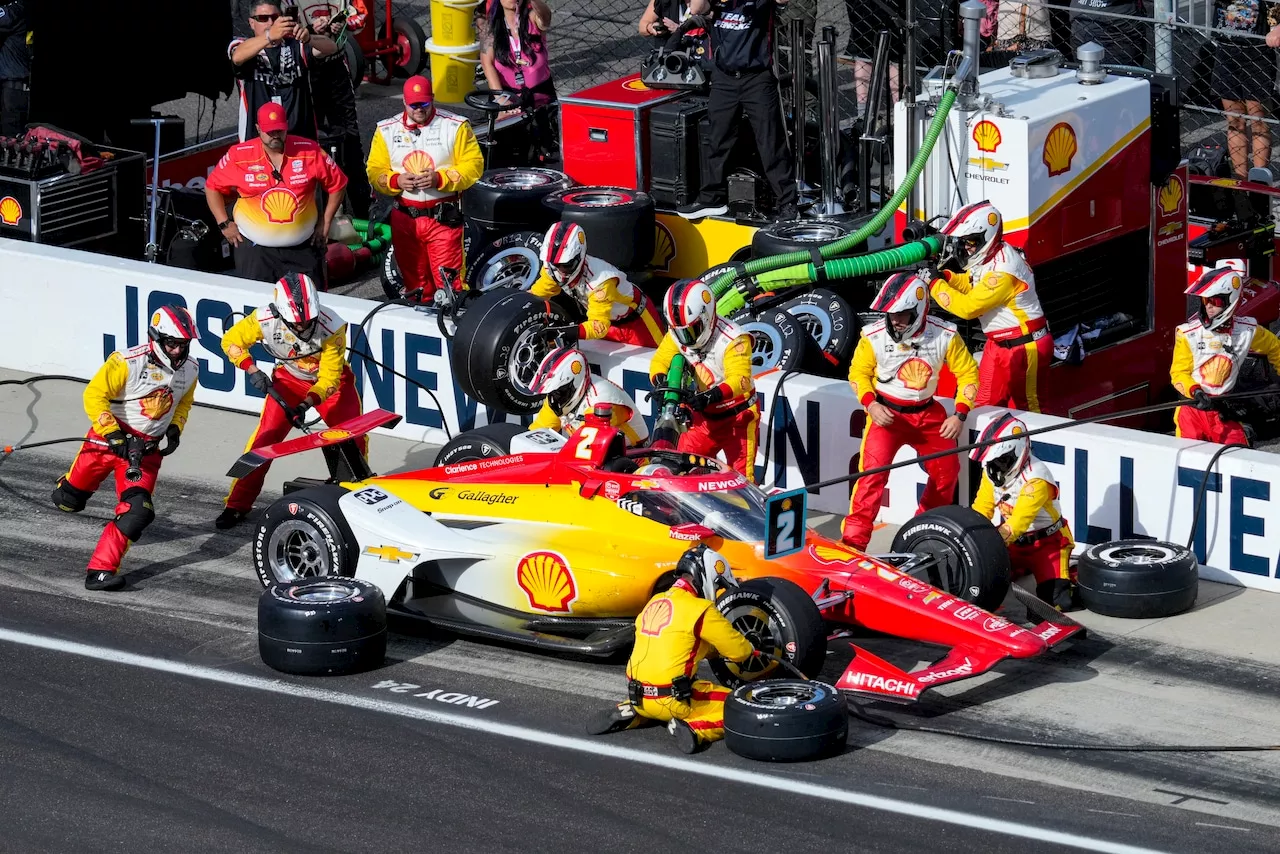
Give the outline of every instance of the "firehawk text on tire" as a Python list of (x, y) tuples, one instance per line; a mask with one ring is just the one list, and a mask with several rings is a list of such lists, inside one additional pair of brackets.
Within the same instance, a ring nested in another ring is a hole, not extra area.
[(624, 271), (641, 270), (650, 264), (654, 256), (656, 222), (654, 201), (649, 194), (624, 188), (600, 186), (580, 186), (548, 195), (543, 203), (563, 221), (577, 223), (586, 233), (588, 253), (609, 263)]
[(253, 561), (260, 582), (264, 587), (281, 582), (297, 582), (315, 577), (353, 574), (356, 557), (352, 552), (355, 541), (336, 502), (347, 491), (337, 486), (326, 485), (291, 493), (270, 506), (258, 526), (253, 543)]
[(515, 436), (526, 431), (522, 425), (506, 422), (491, 423), (461, 434), (455, 437), (442, 447), (435, 461), (435, 466), (440, 466), (475, 461), (509, 454), (512, 440)]
[(808, 336), (798, 320), (785, 309), (774, 307), (756, 314), (749, 308), (734, 314), (731, 319), (752, 336), (752, 369), (753, 375), (776, 369), (782, 373), (801, 370), (805, 362), (808, 343)]
[(996, 528), (986, 518), (966, 507), (951, 505), (928, 511), (915, 517), (902, 526), (893, 540), (891, 550), (895, 553), (916, 553), (937, 557), (936, 563), (918, 574), (920, 578), (958, 598), (987, 610), (994, 610), (1002, 604), (1009, 591), (1010, 581), (1010, 568), (1007, 548)]
[(536, 167), (507, 167), (487, 170), (477, 182), (462, 194), (461, 209), (467, 219), (486, 231), (489, 241), (511, 232), (529, 230), (543, 234), (557, 218), (556, 212), (542, 204), (542, 200), (551, 193), (567, 189), (573, 185), (573, 181), (562, 172)]
[(493, 406), (513, 414), (534, 413), (541, 407), (544, 398), (527, 390), (536, 369), (549, 350), (550, 343), (545, 332), (547, 326), (564, 325), (568, 319), (562, 309), (554, 303), (537, 299), (526, 292), (501, 289), (483, 294), (471, 303), (458, 322), (451, 351), (451, 365), (454, 378), (464, 393), (486, 406)]
[[(762, 652), (783, 659), (808, 676), (817, 676), (825, 662), (827, 634), (824, 621), (811, 596), (795, 583), (782, 578), (760, 578), (744, 582), (741, 586), (726, 593), (715, 604), (722, 614)], [(742, 664), (715, 658), (708, 660), (712, 671), (720, 683), (731, 687), (763, 678), (770, 678), (786, 672), (777, 662), (755, 659)]]
[(1077, 568), (1081, 601), (1090, 610), (1103, 615), (1125, 618), (1160, 618), (1180, 613), (1194, 606), (1198, 592), (1198, 561), (1194, 553), (1181, 545), (1151, 540), (1129, 539), (1089, 546), (1080, 556)]
[(352, 673), (378, 666), (385, 660), (387, 637), (386, 603), (381, 590), (369, 582), (344, 577), (324, 577), (270, 585), (261, 595), (258, 608), (259, 655), (268, 666), (285, 673), (308, 675)]
[(387, 300), (395, 300), (403, 297), (404, 279), (394, 253), (394, 246), (388, 248), (384, 256), (380, 279)]
[(781, 303), (777, 306), (791, 314), (808, 336), (805, 370), (810, 373), (841, 378), (847, 376), (848, 366), (859, 331), (854, 313), (846, 300), (832, 290), (825, 288), (815, 288), (810, 291)]
[(803, 761), (832, 755), (842, 751), (847, 738), (848, 724), (845, 698), (832, 686), (822, 682), (793, 679), (780, 679), (749, 683), (734, 690), (726, 700), (724, 710), (725, 744), (731, 750), (742, 757), (765, 761)]

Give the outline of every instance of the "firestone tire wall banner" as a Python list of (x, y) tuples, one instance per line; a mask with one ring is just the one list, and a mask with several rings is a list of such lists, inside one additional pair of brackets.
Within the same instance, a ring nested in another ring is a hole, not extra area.
[[(257, 414), (264, 399), (223, 356), (220, 343), (224, 319), (270, 302), (269, 284), (106, 257), (85, 252), (0, 239), (0, 368), (90, 378), (110, 352), (144, 342), (149, 315), (162, 304), (184, 304), (195, 316), (200, 337), (191, 350), (201, 369), (196, 401)], [(1058, 479), (1061, 505), (1080, 546), (1141, 535), (1185, 544), (1191, 533), (1196, 492), (1216, 445), (1100, 425), (1080, 425), (1033, 439), (1035, 451)], [(494, 421), (517, 420), (472, 401), (452, 383), (448, 341), (441, 336), (435, 315), (393, 305), (378, 312), (363, 335), (357, 327), (377, 302), (325, 294), (322, 301), (349, 324), (349, 344), (434, 392), (438, 405), (426, 392), (355, 352), (349, 358), (367, 410), (378, 406), (405, 416), (395, 429), (377, 431), (420, 442), (443, 444), (446, 422), (454, 434)], [(1222, 455), (1208, 480), (1203, 510), (1192, 541), (1205, 578), (1280, 592), (1280, 456), (1241, 448)], [(757, 466), (763, 466), (766, 440), (772, 446), (762, 485), (789, 489), (856, 471), (865, 416), (845, 382), (795, 374), (787, 379), (783, 395), (774, 400), (778, 374), (757, 378), (763, 422)], [(647, 350), (627, 345), (588, 343), (582, 346), (596, 370), (624, 388), (651, 422)], [(920, 466), (912, 465), (893, 471), (878, 521), (899, 524), (913, 517), (926, 478)], [(849, 484), (835, 484), (809, 496), (812, 510), (842, 515), (848, 509)], [(972, 441), (994, 413), (980, 409), (968, 420), (965, 439)], [(1029, 429), (1062, 423), (1063, 419), (1023, 413)], [(973, 494), (967, 459), (961, 466), (960, 497)], [(54, 320), (56, 329), (34, 330), (39, 317)], [(272, 361), (259, 347), (252, 354), (264, 367)], [(904, 447), (897, 460), (909, 460), (914, 452)]]

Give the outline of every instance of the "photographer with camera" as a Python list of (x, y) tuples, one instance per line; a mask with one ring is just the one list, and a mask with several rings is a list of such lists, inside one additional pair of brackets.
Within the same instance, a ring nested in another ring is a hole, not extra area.
[(711, 34), (712, 64), (708, 109), (711, 151), (707, 175), (697, 200), (676, 210), (683, 218), (694, 219), (727, 213), (726, 167), (738, 138), (742, 111), (746, 112), (766, 174), (777, 200), (777, 220), (798, 219), (795, 173), (782, 122), (778, 83), (772, 68), (773, 25), (776, 8), (787, 0), (690, 0), (690, 12), (703, 15), (711, 8), (714, 12)]
[(298, 20), (297, 7), (289, 6), (286, 11), (280, 0), (267, 0), (252, 5), (249, 23), (254, 35), (249, 39), (237, 38), (230, 43), (228, 52), (240, 92), (238, 137), (243, 142), (253, 138), (257, 132), (255, 117), (263, 104), (274, 101), (286, 110), (289, 134), (315, 140), (319, 136), (311, 91), (310, 58), (329, 56), (337, 51), (336, 44), (328, 36), (314, 35)]

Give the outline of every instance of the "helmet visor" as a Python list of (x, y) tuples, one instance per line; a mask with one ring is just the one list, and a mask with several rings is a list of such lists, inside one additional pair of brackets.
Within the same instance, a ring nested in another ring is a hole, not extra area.
[(670, 331), (679, 344), (689, 347), (695, 346), (702, 336), (706, 328), (706, 321), (702, 318), (693, 319), (687, 326), (672, 326)]
[(553, 277), (559, 282), (563, 283), (568, 281), (576, 272), (579, 266), (578, 258), (564, 263), (554, 263), (550, 264)]
[(552, 391), (548, 395), (548, 402), (550, 406), (557, 414), (562, 415), (566, 413), (572, 404), (576, 389), (574, 383), (566, 383), (566, 384)]
[(189, 355), (190, 343), (189, 339), (160, 335), (157, 342), (174, 368), (178, 367), (184, 363)]
[(296, 324), (285, 320), (286, 326), (299, 338), (303, 340), (310, 340), (316, 331), (317, 325), (317, 319), (313, 318), (310, 320)]
[(986, 462), (985, 467), (988, 476), (995, 484), (1004, 484), (1012, 472), (1016, 462), (1016, 455), (1014, 451), (1010, 450), (1001, 455)]

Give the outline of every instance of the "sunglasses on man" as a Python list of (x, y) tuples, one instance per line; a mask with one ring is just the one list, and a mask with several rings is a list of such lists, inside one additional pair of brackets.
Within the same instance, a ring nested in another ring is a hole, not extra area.
[(272, 14), (259, 14), (250, 16), (251, 20), (260, 23), (273, 23), (278, 19), (282, 17), (282, 15), (278, 13)]

